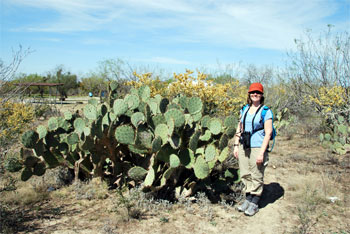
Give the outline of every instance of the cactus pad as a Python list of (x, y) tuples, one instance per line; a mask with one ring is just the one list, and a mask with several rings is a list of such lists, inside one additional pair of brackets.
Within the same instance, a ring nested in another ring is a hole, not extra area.
[(198, 148), (197, 148), (195, 152), (196, 155), (199, 154), (204, 156), (205, 149), (202, 147)]
[(165, 180), (169, 179), (172, 175), (175, 170), (175, 168), (171, 167), (169, 168), (164, 172), (162, 180), (163, 179), (165, 183), (166, 181)]
[(132, 114), (131, 117), (131, 123), (137, 128), (138, 125), (144, 123), (145, 121), (145, 117), (143, 113), (141, 112), (136, 112)]
[(67, 136), (67, 142), (69, 145), (73, 145), (78, 143), (79, 141), (79, 135), (76, 133), (74, 132), (70, 134)]
[(94, 139), (93, 141), (92, 137), (88, 136), (86, 136), (85, 140), (80, 146), (81, 149), (84, 150), (89, 150), (93, 149), (94, 145)]
[(196, 177), (199, 179), (203, 179), (209, 176), (209, 167), (205, 160), (203, 156), (198, 156), (196, 160), (193, 169), (194, 167), (194, 172)]
[(103, 116), (102, 121), (102, 125), (108, 127), (110, 124), (110, 119), (108, 114), (107, 114)]
[(218, 158), (218, 159), (220, 162), (224, 162), (228, 156), (229, 154), (228, 155), (229, 151), (229, 148), (227, 147), (225, 147), (221, 152)]
[(41, 125), (40, 124), (37, 128), (37, 132), (39, 136), (39, 140), (40, 139), (46, 138), (45, 137), (47, 134), (47, 130), (45, 126)]
[(209, 121), (209, 129), (213, 135), (219, 135), (217, 134), (221, 133), (222, 128), (222, 124), (220, 120), (221, 119), (215, 118), (214, 118)]
[(45, 150), (45, 147), (42, 140), (39, 140), (41, 141), (37, 141), (39, 142), (35, 145), (33, 150), (36, 156), (42, 156)]
[(20, 171), (23, 167), (23, 166), (17, 158), (13, 157), (9, 158), (5, 161), (5, 162), (4, 166), (7, 171), (12, 172), (16, 172)]
[(111, 122), (115, 121), (117, 118), (116, 114), (112, 112), (109, 112), (108, 114)]
[(151, 92), (151, 90), (149, 86), (141, 86), (138, 90), (138, 94), (141, 99), (143, 102), (147, 102), (149, 100)]
[(231, 138), (235, 135), (236, 127), (235, 126), (231, 126), (227, 128), (226, 127), (225, 134), (230, 138)]
[(205, 159), (208, 163), (209, 162), (215, 159), (216, 153), (216, 149), (214, 145), (212, 144), (213, 145), (208, 145), (205, 149), (204, 156), (205, 154)]
[(73, 117), (72, 113), (70, 111), (66, 111), (65, 113), (64, 111), (64, 119), (67, 120), (71, 120)]
[(130, 110), (134, 110), (134, 109), (138, 108), (139, 104), (140, 104), (140, 100), (138, 96), (134, 94), (127, 94), (124, 99), (124, 101), (127, 105)]
[(179, 98), (179, 103), (182, 108), (182, 109), (186, 109), (188, 106), (188, 98), (186, 96), (182, 96), (180, 97)]
[(155, 131), (155, 136), (158, 136), (162, 138), (162, 141), (164, 145), (168, 140), (168, 134), (169, 130), (167, 125), (165, 124), (160, 124), (156, 126)]
[(91, 129), (88, 127), (84, 127), (83, 132), (85, 136), (89, 136), (91, 133)]
[(95, 106), (91, 104), (88, 104), (84, 106), (84, 111), (83, 109), (84, 115), (85, 117), (90, 120), (94, 120), (98, 118), (97, 117), (98, 115), (97, 110)]
[(58, 127), (62, 129), (67, 132), (68, 132), (71, 127), (71, 124), (66, 120), (63, 118), (59, 117), (57, 118), (58, 122)]
[(58, 129), (58, 123), (57, 118), (53, 117), (51, 117), (48, 122), (48, 128), (50, 131), (54, 131)]
[(109, 86), (111, 90), (112, 91), (116, 91), (119, 85), (117, 81), (111, 81), (109, 85)]
[(161, 113), (165, 113), (167, 109), (168, 103), (169, 105), (169, 100), (167, 98), (163, 98), (160, 102), (159, 107)]
[(152, 168), (151, 167), (148, 171), (148, 172), (144, 181), (144, 186), (151, 186), (153, 183), (155, 179), (155, 174), (156, 174), (154, 169)]
[(198, 97), (191, 97), (188, 101), (187, 108), (190, 114), (194, 115), (195, 114), (202, 111), (203, 104), (200, 98)]
[(129, 169), (128, 174), (128, 176), (132, 179), (136, 181), (140, 181), (140, 180), (144, 179), (147, 174), (147, 170), (141, 167), (137, 166), (136, 166)]
[(155, 129), (157, 125), (161, 124), (165, 124), (167, 122), (163, 114), (159, 114), (152, 116), (152, 119), (151, 126)]
[(190, 149), (195, 152), (196, 151), (199, 139), (201, 133), (200, 130), (197, 130), (191, 137), (189, 143), (189, 149)]
[(211, 132), (208, 130), (206, 130), (204, 134), (205, 135), (200, 136), (199, 140), (200, 139), (202, 141), (209, 141), (211, 137)]
[(174, 120), (175, 127), (179, 128), (180, 127), (185, 123), (185, 117), (182, 111), (178, 109), (170, 109), (165, 113), (165, 117), (167, 120), (171, 118), (175, 119)]
[(193, 117), (189, 114), (184, 114), (185, 118), (185, 123), (189, 125), (190, 127), (194, 126), (192, 125), (193, 121)]
[(37, 134), (35, 131), (30, 130), (26, 132), (22, 135), (21, 141), (22, 139), (22, 143), (25, 147), (30, 148), (34, 148), (34, 147), (37, 142), (39, 138), (38, 132)]
[(76, 120), (75, 118), (73, 125), (75, 129), (76, 132), (80, 134), (83, 133), (85, 126), (85, 121), (81, 118), (77, 118)]
[(102, 115), (103, 116), (107, 114), (108, 113), (108, 109), (106, 105), (104, 104), (102, 104), (98, 106), (98, 115)]
[(115, 136), (118, 142), (119, 142), (123, 144), (132, 144), (134, 143), (135, 135), (134, 129), (129, 125), (124, 125), (117, 127), (115, 132)]
[(162, 138), (160, 136), (156, 136), (153, 141), (152, 144), (152, 152), (157, 152), (161, 149), (162, 143)]
[(161, 100), (162, 100), (162, 96), (159, 94), (158, 94), (154, 96), (154, 99), (157, 104), (160, 104)]
[(232, 127), (236, 127), (237, 125), (237, 121), (236, 117), (231, 115), (232, 116), (227, 116), (224, 121), (224, 127), (227, 128)]
[(113, 108), (114, 113), (117, 117), (123, 114), (128, 110), (128, 106), (124, 101), (123, 99), (117, 99), (114, 101)]
[(206, 116), (203, 116), (201, 120), (201, 124), (202, 128), (209, 128), (209, 123), (211, 119), (210, 118), (208, 115), (204, 115)]
[(221, 150), (225, 148), (228, 144), (229, 139), (228, 135), (224, 134), (223, 133), (219, 141), (219, 147), (217, 147)]
[(34, 166), (33, 173), (33, 174), (37, 176), (41, 176), (45, 174), (46, 168), (46, 166), (44, 162), (39, 162)]
[(175, 122), (173, 118), (169, 118), (168, 120), (167, 118), (168, 133), (169, 136), (173, 134), (175, 126)]
[(140, 148), (144, 148), (151, 149), (152, 147), (152, 141), (153, 137), (152, 132), (147, 128), (142, 126), (138, 126), (140, 127), (137, 130), (136, 145), (142, 147)]
[(144, 153), (145, 154), (149, 152), (148, 149), (141, 147), (143, 146), (135, 145), (128, 145), (129, 150), (134, 153), (139, 155), (140, 157), (144, 157)]
[(171, 154), (169, 158), (170, 167), (173, 168), (175, 168), (179, 166), (180, 165), (180, 161), (179, 157), (175, 154)]
[(202, 113), (200, 112), (193, 114), (192, 117), (194, 122), (196, 122), (200, 121), (202, 117)]
[(187, 168), (192, 168), (194, 164), (195, 160), (194, 154), (192, 150), (185, 148), (187, 149), (184, 149), (180, 150), (179, 154), (179, 158), (181, 163), (181, 165), (185, 166)]
[(37, 157), (31, 156), (30, 156), (26, 158), (23, 164), (27, 167), (30, 168), (34, 167), (35, 164), (41, 160)]
[(181, 105), (179, 105), (174, 102), (173, 102), (169, 104), (168, 103), (167, 110), (175, 109), (182, 110), (180, 106)]
[(176, 151), (168, 144), (166, 144), (166, 146), (165, 144), (157, 154), (156, 159), (164, 162), (169, 163), (170, 158), (169, 160), (171, 154), (176, 154)]
[(169, 142), (171, 146), (175, 149), (179, 149), (181, 145), (182, 141), (181, 142), (181, 137), (176, 133), (175, 133), (169, 138)]
[(208, 162), (214, 160), (216, 155), (216, 149), (214, 145), (212, 144), (210, 145), (208, 145), (205, 149), (205, 160)]
[(30, 179), (33, 174), (31, 169), (26, 167), (26, 169), (25, 167), (21, 174), (21, 179), (22, 181), (26, 181)]
[(148, 103), (149, 106), (152, 113), (155, 115), (159, 113), (158, 108), (158, 104), (154, 101), (149, 100)]

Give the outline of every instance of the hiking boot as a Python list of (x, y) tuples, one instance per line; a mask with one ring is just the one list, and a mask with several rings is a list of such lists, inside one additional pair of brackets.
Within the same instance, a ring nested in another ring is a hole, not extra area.
[(241, 205), (237, 207), (237, 209), (239, 212), (243, 212), (246, 211), (246, 210), (249, 206), (251, 202), (247, 200), (245, 200)]
[(252, 216), (256, 214), (259, 210), (258, 205), (254, 203), (251, 202), (246, 210), (245, 210), (244, 214), (248, 216)]

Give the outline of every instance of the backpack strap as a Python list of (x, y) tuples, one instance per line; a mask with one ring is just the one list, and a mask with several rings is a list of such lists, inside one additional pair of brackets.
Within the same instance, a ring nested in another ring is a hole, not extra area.
[[(264, 121), (266, 113), (269, 109), (269, 107), (265, 106), (264, 107), (263, 111), (262, 109), (261, 118), (261, 120), (264, 124), (265, 119)], [(272, 145), (270, 149), (267, 149), (268, 152), (271, 152), (273, 150), (275, 142), (275, 136), (272, 136), (273, 141)], [(272, 131), (273, 130), (272, 134), (274, 135), (276, 134), (275, 130), (273, 126), (273, 121), (272, 124), (272, 129), (273, 127)], [(272, 122), (273, 120), (273, 115), (272, 117)]]
[(269, 110), (269, 107), (265, 106), (264, 107), (261, 113), (261, 121), (265, 122), (264, 121), (267, 111)]
[(264, 122), (266, 121), (264, 121), (266, 114), (269, 109), (269, 107), (265, 106), (264, 107), (261, 112), (261, 117), (260, 122), (262, 125), (263, 126), (259, 128), (254, 131), (259, 131), (264, 129)]
[[(252, 134), (256, 132), (258, 130), (254, 130), (254, 121), (257, 114), (263, 106), (261, 105), (256, 111), (252, 120)], [(244, 114), (243, 121), (243, 131), (244, 133), (245, 126), (245, 122), (248, 111), (249, 113), (250, 105), (248, 109)], [(244, 112), (244, 109), (243, 110)]]

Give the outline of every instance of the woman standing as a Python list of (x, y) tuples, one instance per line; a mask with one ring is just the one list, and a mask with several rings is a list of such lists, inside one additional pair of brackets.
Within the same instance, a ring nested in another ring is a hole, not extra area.
[[(245, 212), (245, 215), (252, 216), (258, 212), (258, 205), (263, 189), (263, 180), (265, 167), (267, 166), (268, 160), (268, 153), (267, 149), (272, 133), (272, 121), (273, 115), (271, 110), (264, 106), (263, 86), (259, 83), (252, 83), (249, 88), (247, 101), (248, 105), (241, 109), (240, 121), (238, 125), (234, 140), (234, 155), (239, 161), (240, 174), (241, 179), (245, 186), (244, 188), (246, 199), (237, 209), (241, 212)], [(266, 113), (263, 120), (261, 114), (264, 108), (265, 108)]]

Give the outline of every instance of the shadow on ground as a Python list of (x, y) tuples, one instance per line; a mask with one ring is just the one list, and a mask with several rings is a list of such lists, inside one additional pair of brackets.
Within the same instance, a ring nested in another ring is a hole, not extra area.
[[(0, 233), (13, 233), (23, 232), (26, 233), (30, 232), (49, 233), (48, 230), (42, 230), (39, 224), (45, 220), (57, 220), (64, 216), (70, 216), (74, 214), (79, 213), (79, 211), (66, 205), (57, 206), (53, 206), (46, 204), (38, 204), (30, 207), (22, 208), (19, 207), (15, 209), (0, 210), (0, 212), (5, 212), (0, 215)], [(55, 228), (53, 224), (53, 229)]]
[(284, 195), (284, 188), (278, 183), (273, 182), (273, 183), (268, 184), (264, 185), (262, 196), (259, 203), (259, 207), (262, 208), (266, 207), (269, 204), (273, 203)]

